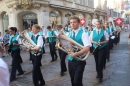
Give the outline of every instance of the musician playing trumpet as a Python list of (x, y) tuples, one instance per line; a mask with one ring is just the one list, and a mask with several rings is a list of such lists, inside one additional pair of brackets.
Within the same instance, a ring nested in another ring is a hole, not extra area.
[(93, 44), (93, 46), (95, 49), (93, 50), (95, 50), (93, 54), (94, 54), (94, 57), (96, 65), (97, 76), (95, 77), (99, 78), (99, 83), (103, 82), (102, 81), (103, 75), (103, 67), (104, 55), (106, 48), (107, 43), (109, 39), (107, 32), (102, 29), (101, 28), (101, 23), (102, 22), (98, 21), (95, 23), (96, 27), (93, 31), (90, 36), (90, 39)]
[[(91, 42), (90, 41), (87, 33), (83, 31), (80, 27), (80, 19), (78, 17), (74, 16), (73, 15), (70, 19), (70, 24), (72, 31), (70, 31), (68, 36), (73, 40), (80, 44), (84, 46), (84, 48), (77, 52), (69, 52), (68, 59), (69, 60), (68, 63), (68, 67), (71, 80), (71, 82), (72, 86), (83, 86), (82, 82), (83, 74), (86, 63), (86, 61), (83, 61), (79, 60), (76, 58), (75, 57), (82, 55), (90, 51)], [(83, 56), (82, 58), (84, 58)]]

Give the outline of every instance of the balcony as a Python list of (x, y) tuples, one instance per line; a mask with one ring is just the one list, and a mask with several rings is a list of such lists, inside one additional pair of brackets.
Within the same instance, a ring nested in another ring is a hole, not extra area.
[(11, 8), (12, 7), (17, 8), (21, 7), (19, 8), (28, 8), (28, 6), (33, 7), (31, 8), (35, 7), (46, 6), (50, 5), (49, 4), (48, 0), (5, 0), (7, 7)]
[(50, 2), (50, 6), (58, 8), (68, 9), (78, 11), (86, 12), (93, 13), (94, 12), (94, 8), (93, 8), (86, 6), (81, 5), (73, 2), (71, 2), (64, 0), (51, 0)]

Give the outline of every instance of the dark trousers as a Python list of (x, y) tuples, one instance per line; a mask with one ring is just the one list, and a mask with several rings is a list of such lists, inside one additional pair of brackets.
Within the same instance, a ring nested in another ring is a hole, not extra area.
[(99, 79), (102, 79), (103, 77), (103, 63), (105, 56), (104, 58), (105, 54), (104, 56), (105, 52), (105, 48), (107, 47), (105, 47), (100, 49), (97, 48), (94, 53), (94, 55), (96, 66), (97, 76), (98, 74)]
[(39, 82), (42, 84), (46, 83), (45, 82), (42, 75), (40, 67), (41, 66), (41, 62), (42, 54), (38, 56), (36, 56), (32, 55), (33, 67), (32, 75), (34, 86), (39, 86)]
[(86, 63), (85, 61), (69, 61), (68, 64), (69, 72), (71, 80), (71, 82), (72, 86), (83, 86), (82, 82), (83, 74)]
[[(110, 41), (107, 43), (107, 49), (106, 52), (108, 52), (106, 53), (106, 59), (109, 61), (110, 60)], [(110, 39), (109, 39), (110, 40)]]
[(61, 72), (66, 72), (67, 70), (66, 66), (65, 59), (67, 55), (67, 52), (66, 54), (63, 50), (62, 52), (59, 48), (59, 54), (61, 61), (60, 59), (61, 68)]
[(114, 39), (109, 38), (110, 40), (109, 39), (110, 43), (110, 49), (114, 49), (113, 48)]
[(56, 60), (54, 59), (58, 57), (56, 51), (56, 47), (55, 49), (56, 42), (51, 42), (53, 43), (49, 43), (50, 51), (51, 56), (53, 61)]
[[(19, 53), (18, 59), (19, 57), (19, 62), (22, 63), (23, 61), (21, 55)], [(12, 56), (12, 58), (13, 58), (13, 57)]]
[(118, 40), (118, 36), (116, 34), (115, 36), (114, 42), (117, 46)]
[(104, 49), (105, 53), (104, 52), (103, 62), (103, 66), (105, 69), (106, 65), (106, 62), (108, 50), (107, 51), (108, 47), (108, 43), (107, 45)]
[(31, 52), (29, 52), (30, 58), (31, 61), (32, 59), (31, 54), (32, 56)]
[(12, 50), (11, 55), (13, 60), (12, 61), (12, 69), (10, 78), (13, 79), (17, 78), (16, 77), (16, 71), (17, 69), (19, 73), (23, 73), (23, 71), (21, 67), (19, 59), (20, 57), (19, 58), (20, 54), (20, 49), (18, 49), (13, 51)]
[(21, 55), (20, 54), (19, 59), (20, 63), (24, 63), (23, 62)]
[(120, 33), (119, 31), (118, 36), (117, 42), (119, 43), (120, 41)]

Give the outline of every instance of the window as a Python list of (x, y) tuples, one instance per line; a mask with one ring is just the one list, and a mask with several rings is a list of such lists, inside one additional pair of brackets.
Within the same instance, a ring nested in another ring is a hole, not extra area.
[(61, 15), (58, 11), (54, 10), (52, 11), (51, 11), (49, 15), (50, 17), (50, 23), (55, 26), (58, 25), (62, 24), (61, 23)]
[(3, 27), (4, 31), (8, 29), (9, 23), (9, 18), (7, 13), (5, 12), (4, 11), (2, 18)]

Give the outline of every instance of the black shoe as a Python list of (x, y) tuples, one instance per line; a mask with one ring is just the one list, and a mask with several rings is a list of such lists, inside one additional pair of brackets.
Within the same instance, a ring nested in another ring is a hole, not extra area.
[(53, 60), (49, 61), (51, 62), (55, 61)]
[(64, 72), (61, 72), (60, 75), (63, 76), (64, 76)]
[(45, 86), (45, 81), (44, 83), (40, 83), (39, 86)]
[(17, 76), (23, 75), (24, 73), (25, 72), (21, 73), (18, 73)]
[(99, 79), (99, 83), (102, 83), (102, 79)]
[(17, 79), (15, 78), (10, 78), (10, 82), (12, 82)]
[(6, 56), (1, 56), (4, 57)]
[(96, 77), (97, 78), (99, 78), (98, 74)]

